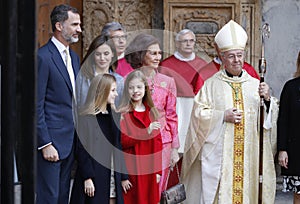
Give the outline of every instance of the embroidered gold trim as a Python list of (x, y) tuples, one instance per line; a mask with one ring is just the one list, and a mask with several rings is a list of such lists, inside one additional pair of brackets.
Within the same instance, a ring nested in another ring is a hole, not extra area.
[[(233, 187), (232, 196), (233, 204), (242, 204), (243, 202), (243, 189), (244, 169), (244, 113), (242, 119), (240, 123), (234, 125), (234, 145), (233, 166)], [(243, 100), (241, 88), (241, 83), (231, 83), (231, 86), (234, 91), (232, 92), (234, 101), (234, 107), (235, 107), (244, 112)]]

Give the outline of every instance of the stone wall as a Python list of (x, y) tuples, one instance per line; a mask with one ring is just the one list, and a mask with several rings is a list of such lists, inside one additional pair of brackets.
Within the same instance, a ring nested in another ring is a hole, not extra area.
[(266, 49), (265, 57), (267, 61), (267, 68), (266, 81), (271, 87), (273, 91), (274, 96), (279, 97), (284, 84), (289, 79), (293, 78), (293, 74), (296, 69), (296, 62), (298, 54), (300, 50), (300, 0), (262, 0), (262, 10), (263, 22), (266, 22), (270, 24), (271, 32), (269, 39), (265, 39), (265, 51)]

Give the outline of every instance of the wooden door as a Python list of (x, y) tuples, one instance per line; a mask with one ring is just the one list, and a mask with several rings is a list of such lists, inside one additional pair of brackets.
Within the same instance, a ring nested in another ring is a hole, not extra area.
[[(50, 19), (50, 15), (53, 8), (57, 5), (65, 3), (77, 8), (81, 16), (82, 16), (82, 0), (38, 0), (37, 3), (37, 8), (38, 16), (37, 14), (38, 20), (37, 18), (38, 36), (38, 47), (39, 47), (45, 44), (49, 39), (52, 35), (52, 29)], [(80, 40), (80, 41), (72, 45), (71, 46), (74, 51), (81, 57), (82, 57), (82, 40)]]
[(219, 29), (231, 19), (232, 19), (241, 24), (245, 29), (248, 35), (247, 49), (247, 54), (246, 61), (251, 63), (254, 67), (258, 63), (258, 59), (260, 56), (260, 35), (259, 30), (261, 22), (260, 19), (260, 8), (259, 1), (251, 0), (175, 0), (164, 0), (164, 16), (165, 30), (169, 31), (171, 32), (165, 32), (164, 41), (164, 50), (167, 50), (171, 55), (174, 51), (174, 34), (175, 34), (182, 29), (187, 28), (192, 30), (196, 35), (196, 51), (197, 55), (204, 58), (209, 61), (216, 55), (216, 53), (213, 46), (214, 38)]

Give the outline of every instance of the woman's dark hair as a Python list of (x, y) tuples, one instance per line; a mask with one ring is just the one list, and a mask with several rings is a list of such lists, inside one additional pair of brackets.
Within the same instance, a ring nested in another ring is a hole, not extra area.
[(300, 52), (299, 50), (297, 59), (296, 64), (296, 72), (294, 74), (295, 79), (296, 77), (300, 77)]
[(76, 8), (69, 6), (71, 5), (64, 4), (60, 4), (62, 5), (55, 6), (51, 13), (50, 17), (51, 21), (52, 29), (53, 33), (56, 29), (55, 24), (58, 22), (62, 22), (66, 21), (69, 17), (68, 15), (68, 11), (71, 11), (72, 13), (79, 14), (78, 10)]
[(144, 58), (146, 54), (148, 47), (154, 44), (159, 44), (159, 42), (157, 38), (152, 35), (143, 33), (141, 33), (134, 38), (128, 46), (125, 51), (125, 58), (128, 63), (135, 69), (139, 68), (142, 66)]
[(94, 55), (96, 49), (100, 46), (104, 44), (107, 44), (111, 49), (113, 53), (113, 56), (110, 67), (110, 70), (114, 72), (117, 66), (118, 61), (117, 56), (116, 50), (114, 44), (110, 39), (103, 35), (99, 35), (94, 39), (90, 45), (88, 50), (82, 62), (82, 67), (81, 67), (83, 74), (89, 78), (93, 78), (94, 77), (94, 73), (93, 66), (95, 64), (93, 55)]

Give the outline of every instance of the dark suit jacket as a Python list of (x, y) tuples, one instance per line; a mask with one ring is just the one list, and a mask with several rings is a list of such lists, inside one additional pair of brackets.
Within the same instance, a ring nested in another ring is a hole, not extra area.
[[(38, 82), (37, 93), (38, 97), (37, 106), (37, 131), (38, 141), (37, 146), (41, 147), (51, 142), (58, 151), (61, 160), (67, 157), (71, 151), (73, 143), (75, 130), (72, 109), (72, 87), (68, 72), (63, 60), (58, 50), (52, 41), (50, 39), (47, 44), (42, 47), (38, 51), (38, 76), (37, 78)], [(75, 76), (76, 77), (80, 67), (79, 57), (70, 49), (70, 55), (72, 60), (72, 64)]]
[(300, 164), (299, 160), (300, 150), (300, 137), (299, 128), (300, 122), (299, 124), (300, 118), (300, 77), (290, 80), (285, 84), (281, 93), (280, 100), (279, 114), (278, 121), (278, 132), (277, 136), (278, 140), (277, 145), (277, 151), (287, 151), (288, 155), (288, 169), (282, 168), (282, 175), (300, 176)]

